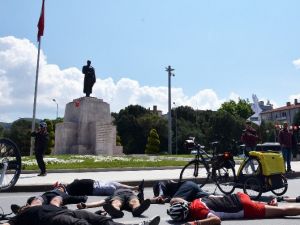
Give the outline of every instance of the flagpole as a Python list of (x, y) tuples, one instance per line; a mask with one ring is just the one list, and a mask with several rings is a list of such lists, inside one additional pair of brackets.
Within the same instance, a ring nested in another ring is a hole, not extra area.
[[(36, 108), (36, 102), (37, 98), (38, 84), (39, 66), (40, 54), (41, 38), (40, 36), (38, 43), (38, 48), (37, 62), (36, 71), (35, 88), (34, 95), (33, 112), (32, 123), (31, 132), (34, 132), (35, 130), (35, 126)], [(31, 137), (31, 143), (30, 152), (30, 156), (34, 155), (33, 154), (33, 149), (34, 139), (35, 138)]]

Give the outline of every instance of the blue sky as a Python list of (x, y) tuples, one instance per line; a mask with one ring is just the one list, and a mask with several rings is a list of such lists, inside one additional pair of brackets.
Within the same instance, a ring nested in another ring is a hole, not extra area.
[[(82, 96), (82, 76), (79, 72), (87, 59), (91, 59), (98, 79), (92, 95), (110, 103), (112, 111), (117, 111), (129, 104), (140, 104), (146, 107), (150, 107), (155, 104), (166, 113), (167, 107), (167, 73), (163, 70), (170, 64), (175, 70), (175, 77), (172, 77), (172, 100), (178, 105), (187, 105), (201, 109), (217, 109), (222, 102), (239, 97), (251, 99), (251, 95), (255, 93), (259, 99), (270, 100), (276, 106), (280, 106), (295, 98), (300, 98), (300, 44), (299, 12), (300, 1), (257, 0), (233, 1), (166, 0), (162, 1), (154, 0), (89, 0), (85, 1), (73, 0), (46, 0), (45, 10), (45, 29), (42, 45), (43, 58), (42, 62), (38, 101), (37, 117), (55, 118), (56, 105), (50, 100), (56, 98), (60, 105), (59, 115), (63, 116), (64, 105), (75, 98)], [(0, 78), (7, 81), (2, 87), (9, 87), (9, 93), (0, 89), (0, 121), (11, 121), (19, 117), (32, 117), (33, 90), (35, 73), (37, 21), (39, 17), (42, 1), (34, 0), (19, 1), (15, 0), (0, 0), (0, 61)], [(26, 72), (26, 79), (21, 72)]]

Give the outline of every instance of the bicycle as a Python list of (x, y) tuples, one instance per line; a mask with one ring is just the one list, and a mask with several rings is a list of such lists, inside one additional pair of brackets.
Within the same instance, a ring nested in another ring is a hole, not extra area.
[[(212, 142), (211, 145), (213, 150), (213, 154), (211, 157), (199, 144), (195, 144), (194, 147), (197, 151), (195, 158), (186, 165), (185, 165), (181, 171), (179, 180), (180, 182), (190, 180), (196, 183), (201, 187), (202, 187), (211, 179), (216, 185), (222, 193), (226, 194), (230, 194), (234, 191), (235, 187), (236, 174), (235, 173), (235, 163), (232, 154), (229, 152), (225, 152), (221, 154), (216, 155), (216, 147), (218, 144), (218, 142)], [(203, 175), (202, 177), (199, 175)]]
[(1, 138), (0, 141), (0, 191), (6, 191), (10, 189), (15, 185), (19, 178), (21, 171), (21, 155), (19, 150), (17, 146), (14, 142), (9, 139), (3, 138)]

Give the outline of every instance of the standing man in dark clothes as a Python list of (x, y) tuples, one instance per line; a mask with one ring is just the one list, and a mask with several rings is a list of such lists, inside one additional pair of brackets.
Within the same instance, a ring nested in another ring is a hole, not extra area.
[(292, 140), (292, 134), (289, 130), (287, 121), (283, 124), (283, 128), (284, 129), (280, 130), (278, 138), (279, 142), (280, 143), (283, 157), (286, 164), (286, 171), (289, 172), (293, 172), (291, 168), (291, 164)]
[(31, 136), (35, 138), (35, 155), (38, 166), (40, 170), (40, 174), (39, 172), (38, 176), (45, 176), (47, 175), (45, 163), (43, 159), (45, 152), (47, 148), (49, 139), (49, 135), (47, 131), (47, 126), (46, 122), (42, 121), (41, 121), (39, 125), (39, 129), (38, 130), (31, 133)]
[(94, 84), (96, 81), (95, 69), (91, 66), (91, 61), (89, 60), (87, 60), (87, 65), (83, 66), (82, 71), (82, 72), (85, 76), (84, 77), (84, 87), (83, 91), (86, 95), (86, 97), (89, 97), (92, 92), (92, 88)]
[[(120, 223), (114, 222), (111, 218), (107, 217), (83, 210), (71, 210), (64, 208), (60, 207), (61, 203), (61, 197), (56, 197), (51, 200), (50, 204), (46, 205), (42, 205), (42, 202), (38, 199), (34, 200), (30, 206), (29, 205), (23, 208), (18, 215), (12, 218), (6, 223), (4, 225), (65, 225), (123, 225)], [(139, 224), (150, 225), (158, 225), (160, 221), (160, 217), (158, 216), (149, 221), (144, 221)]]
[(255, 151), (256, 150), (256, 146), (259, 140), (259, 138), (255, 129), (252, 127), (251, 122), (252, 121), (246, 121), (245, 127), (245, 131), (244, 129), (241, 137), (241, 141), (245, 144), (244, 153), (247, 156), (249, 156), (249, 152), (251, 151)]

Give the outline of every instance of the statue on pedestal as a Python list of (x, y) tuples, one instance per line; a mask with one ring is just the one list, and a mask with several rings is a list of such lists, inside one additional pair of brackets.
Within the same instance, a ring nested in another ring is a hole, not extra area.
[(87, 60), (87, 65), (83, 66), (82, 71), (83, 74), (85, 75), (84, 80), (84, 86), (83, 91), (86, 95), (86, 97), (89, 97), (92, 92), (92, 88), (94, 84), (96, 81), (95, 69), (91, 66), (91, 61), (89, 60)]

